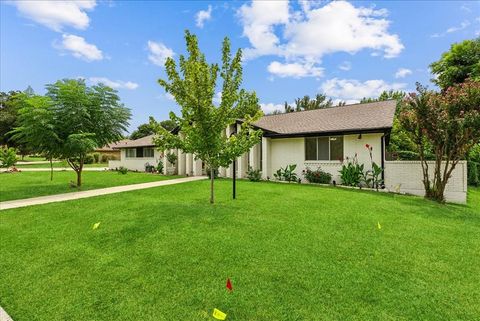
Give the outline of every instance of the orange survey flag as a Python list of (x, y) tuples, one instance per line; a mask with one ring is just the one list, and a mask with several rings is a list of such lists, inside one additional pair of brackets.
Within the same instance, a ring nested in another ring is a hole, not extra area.
[(229, 278), (227, 278), (226, 288), (230, 291), (234, 290), (233, 289), (231, 282)]

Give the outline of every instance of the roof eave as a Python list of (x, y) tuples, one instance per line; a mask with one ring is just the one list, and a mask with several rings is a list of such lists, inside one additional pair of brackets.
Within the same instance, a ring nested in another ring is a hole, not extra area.
[(379, 133), (387, 133), (391, 131), (392, 127), (378, 127), (380, 128), (356, 129), (352, 129), (331, 131), (327, 131), (317, 132), (319, 131), (311, 132), (287, 133), (264, 133), (263, 137), (276, 138), (286, 138), (303, 137), (324, 136), (341, 135), (356, 134)]

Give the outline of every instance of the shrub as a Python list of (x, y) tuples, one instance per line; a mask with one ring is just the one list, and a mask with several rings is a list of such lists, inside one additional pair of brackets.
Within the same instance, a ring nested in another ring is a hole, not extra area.
[(346, 157), (347, 164), (342, 164), (342, 169), (339, 171), (341, 176), (342, 184), (348, 186), (359, 186), (361, 181), (364, 176), (364, 164), (358, 164), (357, 155), (351, 159)]
[(297, 175), (294, 171), (298, 165), (294, 164), (290, 164), (292, 165), (288, 165), (284, 168), (280, 168), (274, 173), (274, 177), (278, 180), (282, 181), (283, 180), (288, 182), (297, 181), (298, 177)]
[[(211, 169), (207, 167), (206, 168), (206, 173), (209, 179), (211, 179)], [(219, 173), (218, 169), (214, 169), (213, 174), (214, 172), (214, 179), (218, 178)]]
[(250, 181), (255, 182), (257, 182), (261, 180), (261, 170), (259, 169), (255, 170), (250, 166), (249, 165), (247, 172), (247, 177)]
[(167, 160), (170, 164), (175, 165), (177, 160), (177, 155), (173, 153), (167, 153), (166, 156)]
[(14, 166), (17, 160), (15, 148), (2, 148), (0, 152), (0, 167), (2, 167), (9, 168)]
[(121, 174), (126, 174), (128, 173), (128, 169), (125, 167), (121, 166), (118, 168), (118, 172)]
[(322, 171), (320, 167), (316, 170), (312, 170), (308, 168), (304, 171), (303, 175), (308, 182), (313, 183), (330, 184), (332, 178), (332, 174)]
[(100, 159), (102, 163), (107, 163), (109, 160), (113, 159), (113, 157), (111, 158), (109, 155), (103, 154), (101, 155), (101, 159)]
[(158, 173), (162, 174), (163, 172), (163, 168), (164, 168), (162, 160), (161, 159), (157, 165), (156, 169)]
[(87, 154), (84, 160), (84, 164), (93, 164), (94, 162), (94, 156), (91, 154)]
[(153, 165), (148, 164), (150, 163), (146, 163), (145, 166), (145, 172), (152, 173), (155, 171), (155, 166)]
[(92, 154), (94, 159), (95, 164), (96, 163), (99, 163), (101, 155), (100, 153), (96, 152)]
[(467, 164), (468, 168), (467, 167), (468, 173), (468, 185), (476, 186), (480, 186), (480, 163), (477, 163), (473, 161), (469, 161)]

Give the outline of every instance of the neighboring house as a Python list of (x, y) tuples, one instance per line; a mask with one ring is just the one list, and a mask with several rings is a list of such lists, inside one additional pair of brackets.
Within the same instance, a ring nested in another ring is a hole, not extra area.
[(118, 143), (112, 148), (117, 150), (120, 156), (118, 161), (109, 161), (109, 167), (113, 169), (121, 167), (125, 167), (131, 170), (144, 171), (147, 165), (157, 165), (163, 156), (163, 153), (156, 149), (153, 143), (153, 135), (151, 135), (135, 140), (126, 140)]
[(102, 147), (96, 149), (95, 152), (96, 152), (100, 153), (103, 157), (103, 155), (107, 156), (109, 160), (119, 160), (120, 158), (120, 150), (114, 148), (130, 140), (126, 139), (125, 139), (118, 142), (109, 144)]
[[(359, 163), (365, 165), (365, 170), (371, 169), (371, 161), (366, 145), (373, 147), (373, 161), (385, 169), (383, 175), (387, 189), (394, 191), (423, 195), (423, 190), (421, 166), (420, 161), (385, 161), (385, 152), (393, 122), (396, 106), (395, 100), (349, 105), (329, 108), (264, 116), (253, 125), (263, 130), (262, 141), (236, 160), (236, 177), (244, 178), (249, 167), (261, 170), (263, 179), (273, 179), (273, 173), (280, 168), (292, 164), (297, 164), (296, 173), (303, 179), (302, 171), (309, 168), (314, 170), (318, 168), (331, 174), (335, 183), (341, 183), (339, 171), (344, 160), (356, 157)], [(143, 170), (146, 162), (154, 165), (163, 160), (165, 172), (172, 169), (180, 175), (204, 175), (204, 165), (200, 159), (195, 159), (194, 155), (184, 153), (180, 150), (170, 150), (178, 156), (176, 164), (169, 164), (159, 151), (149, 152), (150, 158), (133, 159), (136, 147), (153, 148), (150, 135), (149, 138), (132, 141), (123, 146), (116, 147), (121, 149), (121, 165), (131, 169)], [(449, 201), (466, 202), (466, 162), (460, 162), (447, 186), (446, 196)], [(233, 166), (218, 169), (221, 177), (233, 177)], [(226, 130), (227, 137), (240, 129), (240, 122), (229, 126)], [(109, 166), (118, 167), (116, 162)]]

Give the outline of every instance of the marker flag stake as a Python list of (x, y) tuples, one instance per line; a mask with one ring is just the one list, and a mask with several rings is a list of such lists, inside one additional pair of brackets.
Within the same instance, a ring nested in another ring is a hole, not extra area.
[(95, 230), (99, 227), (100, 223), (101, 222), (98, 222), (94, 224), (92, 229)]
[(231, 282), (229, 278), (227, 278), (226, 288), (230, 291), (234, 290), (233, 289)]
[(225, 320), (227, 315), (223, 312), (215, 308), (214, 307), (213, 313), (213, 317), (219, 320)]
[(377, 224), (378, 229), (380, 230), (381, 228), (381, 226), (379, 222)]

